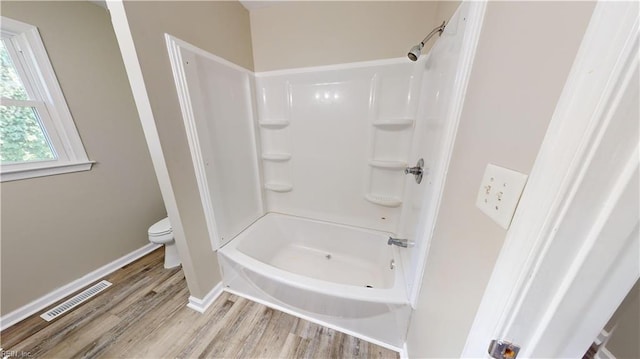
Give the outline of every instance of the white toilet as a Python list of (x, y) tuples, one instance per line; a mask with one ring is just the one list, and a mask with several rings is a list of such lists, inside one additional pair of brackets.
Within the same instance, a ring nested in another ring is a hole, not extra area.
[(165, 248), (165, 255), (164, 268), (172, 268), (180, 265), (181, 264), (176, 245), (175, 244), (172, 228), (168, 217), (167, 217), (152, 225), (148, 230), (148, 234), (150, 242), (158, 244), (164, 244)]

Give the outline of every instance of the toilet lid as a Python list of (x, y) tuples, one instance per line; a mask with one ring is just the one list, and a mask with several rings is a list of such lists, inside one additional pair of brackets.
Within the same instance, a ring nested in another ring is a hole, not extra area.
[(151, 235), (160, 235), (172, 232), (172, 228), (168, 217), (159, 221), (153, 225), (148, 229), (148, 234)]

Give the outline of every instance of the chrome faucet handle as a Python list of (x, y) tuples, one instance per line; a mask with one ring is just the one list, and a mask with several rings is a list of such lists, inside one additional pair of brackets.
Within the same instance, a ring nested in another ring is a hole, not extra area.
[(404, 173), (407, 174), (411, 174), (415, 176), (415, 180), (419, 185), (421, 183), (424, 172), (424, 159), (420, 158), (417, 163), (415, 167), (409, 167), (405, 168)]
[(415, 175), (418, 174), (422, 174), (422, 168), (415, 166), (417, 167), (408, 167), (404, 169), (405, 174), (411, 174)]
[(387, 245), (394, 245), (399, 246), (405, 248), (412, 247), (414, 246), (414, 242), (407, 239), (404, 239), (389, 237)]

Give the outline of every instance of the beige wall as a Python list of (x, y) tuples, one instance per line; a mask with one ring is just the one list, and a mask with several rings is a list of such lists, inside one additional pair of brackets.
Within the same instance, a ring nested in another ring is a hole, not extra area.
[(612, 334), (605, 346), (617, 359), (633, 359), (640, 358), (640, 281), (637, 281), (617, 310), (605, 328), (610, 331), (615, 326)]
[(432, 358), (446, 358), (459, 357), (485, 288), (507, 232), (480, 212), (474, 205), (481, 178), (488, 162), (526, 173), (530, 172), (551, 117), (594, 7), (594, 3), (564, 2), (489, 2), (468, 88), (439, 214), (427, 262), (418, 306), (413, 315), (408, 337), (409, 357)]
[(153, 114), (181, 219), (184, 233), (175, 233), (177, 243), (191, 295), (202, 299), (221, 279), (217, 258), (211, 247), (187, 140), (165, 42), (164, 34), (167, 33), (246, 68), (253, 69), (253, 60), (248, 12), (238, 1), (220, 2), (151, 1), (147, 2), (125, 2), (125, 9), (141, 67)]
[(2, 1), (2, 15), (37, 26), (90, 159), (97, 162), (91, 171), (1, 183), (1, 254), (2, 316), (148, 243), (146, 232), (148, 226), (164, 216), (165, 211), (110, 20), (105, 9), (87, 2), (16, 2)]
[[(262, 71), (363, 61), (403, 57), (407, 54), (411, 47), (420, 42), (428, 32), (441, 23), (442, 19), (436, 19), (439, 3), (434, 1), (301, 1), (293, 1), (251, 11), (251, 28), (255, 67), (256, 71)], [(451, 8), (451, 4), (444, 4), (444, 8)], [(432, 42), (425, 46), (430, 48)]]
[(452, 0), (449, 1), (442, 1), (438, 2), (438, 5), (436, 13), (436, 20), (439, 22), (446, 19), (447, 23), (460, 5), (462, 1)]

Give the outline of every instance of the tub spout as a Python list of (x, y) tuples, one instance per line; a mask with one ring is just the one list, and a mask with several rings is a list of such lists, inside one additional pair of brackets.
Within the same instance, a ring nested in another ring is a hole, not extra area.
[(397, 238), (389, 237), (388, 241), (388, 245), (394, 245), (399, 246), (404, 248), (413, 247), (414, 243), (414, 242), (407, 239), (401, 239)]

